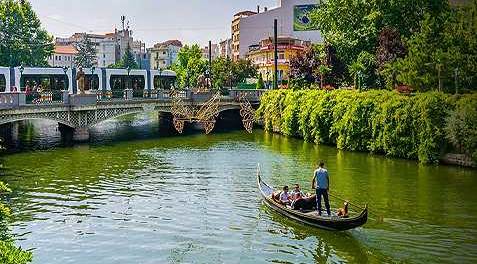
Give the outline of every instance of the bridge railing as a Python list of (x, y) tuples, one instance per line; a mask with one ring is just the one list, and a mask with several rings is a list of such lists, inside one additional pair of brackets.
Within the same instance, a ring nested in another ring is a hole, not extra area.
[(0, 109), (10, 109), (17, 108), (21, 106), (26, 104), (26, 98), (25, 93), (20, 93), (14, 92), (16, 93), (1, 93), (0, 96)]
[(68, 104), (68, 97), (67, 97), (69, 93), (68, 91), (43, 91), (39, 92), (26, 92), (25, 94), (26, 100), (26, 104), (40, 105), (61, 104)]
[(262, 89), (259, 90), (255, 89), (254, 90), (248, 89), (231, 89), (229, 94), (233, 99), (237, 101), (241, 98), (243, 97), (252, 102), (256, 102), (260, 101), (260, 97), (268, 90)]

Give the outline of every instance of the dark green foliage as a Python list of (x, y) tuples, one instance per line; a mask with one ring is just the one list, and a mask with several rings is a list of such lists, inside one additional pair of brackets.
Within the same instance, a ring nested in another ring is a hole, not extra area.
[(477, 97), (475, 94), (473, 97), (467, 96), (459, 98), (456, 104), (456, 108), (451, 112), (446, 121), (446, 125), (445, 130), (447, 139), (451, 142), (458, 152), (462, 152), (471, 156), (477, 162)]
[(139, 69), (139, 67), (136, 61), (129, 45), (128, 46), (120, 61), (119, 61), (116, 63), (108, 66), (108, 68), (119, 69), (127, 69), (128, 67), (131, 69)]
[(477, 3), (469, 7), (465, 7), (453, 9), (449, 12), (445, 12), (437, 16), (426, 15), (421, 26), (421, 30), (407, 41), (407, 45), (409, 53), (405, 58), (398, 60), (390, 66), (398, 81), (402, 83), (410, 86), (420, 91), (439, 90), (439, 80), (441, 83), (441, 89), (446, 92), (455, 92), (455, 71), (457, 71), (460, 89), (469, 90), (475, 90), (477, 86), (477, 46)]
[[(263, 121), (265, 130), (272, 131), (286, 135), (303, 137), (307, 141), (335, 145), (340, 149), (372, 152), (394, 157), (416, 159), (424, 163), (434, 163), (438, 161), (447, 145), (446, 124), (446, 119), (449, 115), (449, 109), (453, 109), (456, 102), (453, 97), (442, 93), (424, 93), (413, 96), (405, 96), (392, 91), (372, 91), (360, 93), (356, 91), (342, 90), (337, 90), (329, 92), (320, 90), (292, 91), (280, 91), (268, 91), (262, 98), (261, 105), (257, 112), (257, 118)], [(466, 137), (476, 130), (477, 121), (472, 123), (476, 115), (475, 108), (473, 114), (467, 114), (467, 131)], [(477, 105), (477, 97), (473, 95), (462, 96), (461, 105)], [(474, 140), (465, 147), (469, 151), (475, 151), (475, 131)], [(467, 113), (469, 109), (459, 111)]]
[[(248, 60), (241, 59), (237, 61), (233, 61), (228, 58), (218, 58), (212, 61), (212, 85), (214, 88), (221, 89), (232, 86), (233, 87), (245, 82), (247, 78), (251, 78), (256, 77), (257, 73), (257, 68)], [(262, 76), (262, 83), (264, 88), (263, 80)]]
[(260, 72), (259, 77), (256, 85), (256, 89), (265, 89), (265, 86), (262, 74)]
[(77, 67), (89, 68), (95, 65), (96, 59), (96, 49), (93, 42), (92, 42), (89, 37), (85, 32), (82, 40), (78, 43), (75, 46), (78, 51), (77, 55), (74, 59), (74, 61)]
[(47, 57), (52, 54), (54, 49), (53, 38), (41, 27), (41, 23), (28, 1), (4, 0), (0, 0), (0, 66), (18, 66), (23, 64), (25, 66), (47, 66)]
[(194, 45), (190, 46), (186, 45), (182, 48), (181, 48), (178, 54), (178, 58), (175, 64), (170, 68), (177, 73), (177, 81), (180, 87), (193, 87), (197, 86), (198, 79), (200, 75), (204, 75), (206, 71), (207, 67), (207, 61), (202, 58), (202, 51), (198, 45)]

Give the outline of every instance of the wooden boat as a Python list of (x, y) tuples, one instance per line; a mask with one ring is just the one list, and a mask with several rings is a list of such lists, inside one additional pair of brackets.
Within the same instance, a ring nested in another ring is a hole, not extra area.
[(304, 211), (294, 210), (284, 205), (273, 199), (272, 194), (274, 193), (274, 189), (262, 181), (259, 169), (257, 175), (257, 179), (258, 187), (267, 206), (285, 216), (302, 223), (322, 229), (334, 231), (342, 231), (356, 228), (363, 225), (367, 222), (368, 212), (367, 204), (358, 215), (356, 216), (350, 215), (349, 217), (345, 218), (334, 216), (329, 217), (327, 216), (319, 216), (316, 210)]

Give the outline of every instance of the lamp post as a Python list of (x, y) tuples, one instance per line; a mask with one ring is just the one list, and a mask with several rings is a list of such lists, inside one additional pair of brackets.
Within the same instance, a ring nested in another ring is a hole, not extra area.
[(162, 81), (162, 68), (157, 69), (159, 70), (159, 87), (162, 91), (163, 88)]
[(270, 87), (270, 80), (269, 79), (270, 71), (267, 70), (266, 74), (267, 78), (267, 89), (271, 88)]
[(22, 64), (19, 68), (20, 74), (20, 81), (19, 85), (20, 86), (19, 88), (21, 92), (22, 88), (21, 90), (22, 82), (22, 78), (24, 70), (24, 66)]
[(126, 70), (127, 70), (127, 75), (128, 77), (126, 89), (129, 89), (130, 83), (130, 74), (131, 68), (129, 65)]
[(67, 72), (69, 68), (66, 66), (64, 66), (63, 69), (65, 78), (64, 81), (64, 90), (67, 90)]
[(206, 69), (205, 73), (206, 79), (205, 77), (207, 89), (208, 90), (210, 89), (209, 84), (210, 78), (209, 80), (210, 73), (209, 69)]
[(230, 70), (229, 73), (229, 78), (230, 90), (232, 90), (233, 89), (232, 84), (232, 79), (233, 75), (232, 74), (232, 70)]
[(94, 77), (95, 67), (93, 67), (95, 66), (91, 67), (91, 75), (90, 79), (91, 77), (90, 82), (90, 90), (93, 90)]

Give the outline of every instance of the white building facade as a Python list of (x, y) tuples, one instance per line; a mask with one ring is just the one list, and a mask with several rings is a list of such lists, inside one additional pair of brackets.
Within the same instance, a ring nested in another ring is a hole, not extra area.
[(107, 67), (112, 64), (116, 63), (116, 59), (117, 49), (116, 41), (111, 39), (104, 39), (103, 41), (99, 43), (99, 46), (97, 52), (97, 66), (102, 67)]
[(76, 55), (78, 52), (74, 46), (72, 45), (55, 45), (55, 49), (53, 54), (48, 57), (48, 64), (52, 67), (74, 67), (75, 65), (74, 58), (75, 60)]
[(269, 37), (273, 37), (274, 31), (274, 19), (278, 19), (278, 36), (287, 36), (313, 43), (318, 43), (322, 42), (322, 37), (319, 30), (312, 28), (308, 14), (309, 11), (317, 7), (317, 0), (279, 0), (279, 7), (257, 14), (241, 18), (239, 28), (239, 57), (244, 59), (248, 52), (249, 46), (255, 45), (265, 38)]
[(150, 69), (165, 69), (169, 67), (174, 64), (177, 60), (178, 54), (183, 45), (179, 40), (170, 40), (165, 42), (156, 44), (153, 48), (148, 49), (150, 64)]

